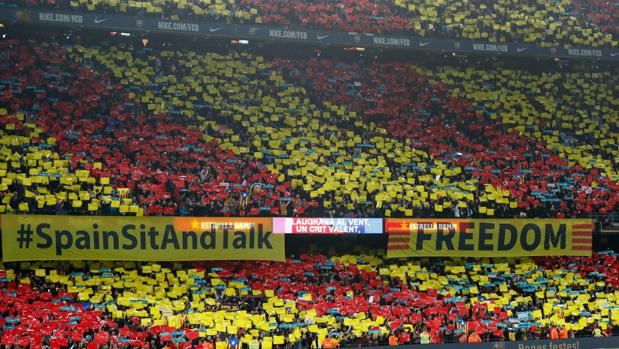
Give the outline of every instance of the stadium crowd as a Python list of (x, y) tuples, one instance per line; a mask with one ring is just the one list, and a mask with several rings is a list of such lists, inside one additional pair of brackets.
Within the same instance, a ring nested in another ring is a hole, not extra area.
[[(142, 214), (146, 204), (149, 214), (183, 214), (189, 208), (179, 205), (181, 192), (192, 191), (195, 196), (207, 193), (199, 203), (211, 205), (212, 209), (204, 214), (219, 215), (229, 214), (226, 201), (237, 200), (252, 189), (248, 183), (260, 182), (263, 187), (275, 182), (275, 177), (264, 168), (237, 158), (232, 153), (221, 150), (214, 141), (204, 141), (202, 132), (188, 129), (186, 124), (178, 124), (173, 115), (160, 119), (157, 114), (143, 115), (140, 106), (127, 101), (120, 85), (96, 77), (90, 68), (66, 61), (64, 49), (60, 45), (32, 46), (32, 50), (13, 41), (3, 41), (0, 45), (7, 49), (4, 59), (2, 103), (8, 107), (0, 109), (4, 131), (3, 164), (2, 212), (28, 212), (60, 214), (98, 213), (105, 214)], [(284, 185), (278, 185), (270, 190), (253, 190), (252, 203), (259, 204), (263, 195), (287, 192)], [(183, 202), (188, 205), (197, 206), (196, 202)], [(52, 68), (47, 64), (56, 64), (60, 66)], [(63, 157), (53, 150), (62, 151)], [(138, 122), (139, 129), (132, 128)]]
[[(339, 58), (268, 58), (229, 48), (216, 52), (102, 41), (96, 45), (44, 39), (0, 39), (0, 213), (127, 215), (390, 217), (574, 217), (615, 214), (619, 197), (619, 123), (618, 74), (585, 68), (541, 73), (494, 64), (491, 68), (468, 63), (442, 66)], [(98, 262), (94, 261), (0, 263), (0, 345), (12, 348), (226, 348), (270, 349), (497, 341), (613, 335), (619, 325), (619, 260), (611, 250), (589, 256), (504, 259), (383, 259), (380, 255), (301, 254), (280, 262), (247, 261), (179, 263)], [(228, 16), (266, 23), (304, 23), (284, 9), (308, 15), (305, 26), (321, 26), (316, 18), (328, 18), (342, 30), (354, 30), (371, 15), (397, 25), (396, 14), (409, 15), (423, 9), (405, 0), (388, 3), (343, 2), (340, 9), (327, 2), (311, 10), (302, 2), (286, 7), (281, 2), (188, 2), (63, 1), (45, 1), (50, 6), (104, 10), (117, 5), (120, 12), (147, 12), (167, 15)], [(424, 9), (424, 15), (434, 20), (397, 29), (430, 36), (456, 8), (477, 20), (464, 24), (483, 28), (494, 20), (480, 14), (487, 8), (463, 1), (435, 3), (436, 11)], [(565, 2), (523, 7), (523, 12), (547, 17), (570, 10)], [(499, 26), (493, 40), (542, 40), (526, 25), (523, 31), (508, 28), (514, 37), (504, 37)], [(553, 34), (579, 30), (580, 19), (567, 17)], [(580, 30), (586, 45), (609, 44), (611, 39)], [(610, 19), (602, 15), (593, 21), (602, 25)], [(499, 6), (521, 6), (521, 2), (511, 1)]]
[[(616, 178), (618, 143), (615, 121), (619, 116), (612, 95), (615, 88), (610, 73), (587, 74), (567, 72), (537, 75), (521, 70), (511, 70), (498, 67), (494, 71), (471, 70), (470, 65), (455, 68), (449, 66), (436, 71), (399, 63), (352, 64), (332, 59), (311, 59), (307, 61), (276, 60), (273, 65), (284, 75), (318, 93), (318, 98), (351, 109), (385, 129), (395, 137), (409, 139), (413, 147), (423, 150), (444, 163), (464, 169), (454, 177), (460, 181), (479, 179), (480, 184), (509, 189), (510, 198), (518, 198), (520, 208), (550, 210), (563, 217), (597, 211), (603, 214), (613, 211), (617, 200)], [(504, 206), (490, 204), (489, 209), (496, 209), (502, 214), (509, 212)], [(540, 88), (551, 82), (558, 87), (547, 90)], [(489, 199), (499, 205), (501, 200)], [(461, 212), (454, 210), (456, 217)], [(455, 90), (463, 93), (449, 93)]]
[(619, 323), (617, 254), (607, 251), (588, 257), (547, 257), (538, 259), (478, 260), (450, 259), (385, 260), (369, 255), (329, 257), (322, 255), (302, 255), (283, 262), (224, 262), (181, 264), (137, 264), (133, 262), (27, 262), (5, 265), (0, 272), (0, 283), (2, 290), (0, 343), (6, 347), (23, 348), (162, 348), (334, 348), (338, 346), (394, 345), (401, 344), (490, 341), (611, 335)]
[(617, 46), (617, 24), (617, 5), (607, 0), (573, 2), (569, 0), (553, 1), (536, 1), (514, 0), (502, 2), (489, 2), (473, 0), (419, 2), (406, 0), (384, 0), (380, 1), (348, 0), (337, 2), (322, 0), (266, 1), (238, 0), (186, 1), (180, 0), (154, 1), (100, 0), (18, 0), (21, 5), (69, 10), (83, 10), (101, 13), (115, 13), (154, 16), (176, 20), (206, 20), (224, 22), (254, 23), (351, 32), (386, 33), (405, 34), (427, 37), (445, 37), (487, 41), (494, 43), (519, 42), (535, 43), (545, 47), (604, 47)]
[(619, 7), (616, 3), (606, 0), (590, 0), (586, 1), (575, 1), (575, 10), (586, 15), (587, 18), (598, 26), (602, 31), (615, 34), (614, 35), (619, 34), (619, 28), (616, 23), (619, 23)]
[(541, 77), (522, 71), (500, 69), (494, 72), (453, 67), (430, 70), (405, 63), (346, 62), (335, 59), (271, 60), (234, 50), (224, 54), (136, 47), (125, 44), (93, 47), (12, 40), (2, 40), (1, 123), (3, 127), (2, 196), (1, 212), (91, 214), (233, 216), (336, 216), (515, 217), (565, 217), (614, 213), (618, 197), (617, 177), (617, 108), (615, 76), (609, 73), (559, 72)]

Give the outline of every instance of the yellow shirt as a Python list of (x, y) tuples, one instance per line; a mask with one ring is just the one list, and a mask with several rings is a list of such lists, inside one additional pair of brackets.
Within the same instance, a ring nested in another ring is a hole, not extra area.
[(429, 344), (430, 342), (430, 337), (429, 333), (425, 332), (424, 332), (420, 334), (420, 344)]
[(260, 342), (258, 340), (252, 339), (254, 340), (249, 341), (248, 346), (249, 349), (259, 349), (260, 347)]

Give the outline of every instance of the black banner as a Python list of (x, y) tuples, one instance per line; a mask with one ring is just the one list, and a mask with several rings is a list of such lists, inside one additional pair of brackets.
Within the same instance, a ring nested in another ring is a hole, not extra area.
[(2, 6), (0, 10), (0, 20), (17, 23), (48, 24), (97, 29), (133, 31), (177, 33), (240, 39), (267, 40), (285, 40), (330, 45), (392, 48), (427, 51), (474, 53), (484, 53), (536, 57), (567, 57), (619, 61), (619, 48), (545, 48), (530, 44), (506, 43), (499, 44), (466, 40), (423, 38), (399, 35), (378, 35), (366, 33), (351, 33), (331, 31), (310, 30), (260, 25), (232, 24), (209, 22), (174, 21), (150, 17), (143, 17), (109, 14), (83, 13), (12, 7)]

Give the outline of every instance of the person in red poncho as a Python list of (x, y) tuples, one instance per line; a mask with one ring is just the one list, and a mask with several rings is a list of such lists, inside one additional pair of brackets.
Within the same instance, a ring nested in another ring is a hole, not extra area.
[(408, 329), (406, 330), (401, 332), (399, 338), (399, 343), (402, 344), (407, 344), (409, 343), (411, 339), (410, 334)]
[(394, 334), (396, 333), (393, 333), (389, 336), (388, 341), (389, 346), (396, 346), (400, 344), (399, 341), (398, 337)]
[(329, 349), (333, 349), (339, 347), (339, 343), (336, 339), (331, 337), (332, 336), (327, 336), (322, 342), (322, 348)]
[(554, 340), (559, 339), (559, 332), (555, 326), (551, 327), (549, 331), (549, 335), (550, 339)]

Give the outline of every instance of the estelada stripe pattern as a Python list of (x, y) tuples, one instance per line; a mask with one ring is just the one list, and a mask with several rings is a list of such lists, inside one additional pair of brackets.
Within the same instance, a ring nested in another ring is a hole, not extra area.
[(590, 224), (576, 224), (572, 225), (572, 237), (571, 241), (572, 245), (572, 250), (585, 251), (592, 251), (592, 233), (595, 227), (593, 223)]
[(408, 223), (404, 221), (392, 221), (386, 223), (385, 230), (389, 235), (387, 250), (398, 251), (404, 251), (409, 249), (409, 244), (411, 232), (408, 227)]

